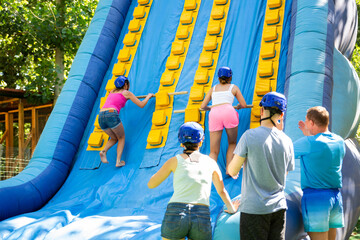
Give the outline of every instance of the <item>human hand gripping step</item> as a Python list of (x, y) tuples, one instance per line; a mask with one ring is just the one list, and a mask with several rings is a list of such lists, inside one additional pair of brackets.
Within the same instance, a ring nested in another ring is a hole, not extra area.
[(235, 106), (233, 107), (238, 110), (246, 108), (251, 108), (254, 106), (252, 104), (246, 105), (244, 106), (239, 103), (240, 104), (238, 104)]

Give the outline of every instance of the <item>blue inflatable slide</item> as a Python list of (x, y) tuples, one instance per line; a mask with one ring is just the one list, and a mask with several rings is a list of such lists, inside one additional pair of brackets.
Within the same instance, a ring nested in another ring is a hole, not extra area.
[[(181, 151), (176, 132), (186, 119), (186, 114), (173, 111), (187, 109), (189, 98), (193, 98), (193, 85), (198, 73), (198, 68), (205, 66), (212, 46), (213, 35), (221, 35), (221, 41), (215, 42), (210, 79), (214, 79), (211, 84), (218, 84), (215, 73), (220, 66), (230, 66), (234, 74), (233, 81), (241, 90), (247, 103), (256, 105), (255, 94), (259, 95), (258, 76), (266, 77), (267, 71), (263, 66), (262, 54), (273, 54), (274, 61), (271, 70), (271, 89), (286, 94), (288, 101), (284, 132), (294, 141), (302, 136), (297, 122), (304, 119), (306, 111), (309, 107), (320, 105), (327, 108), (331, 116), (331, 130), (346, 139), (346, 154), (343, 164), (343, 188), (345, 227), (337, 231), (337, 239), (348, 239), (360, 215), (360, 145), (354, 138), (360, 121), (360, 81), (350, 61), (355, 46), (357, 30), (357, 10), (355, 0), (253, 0), (249, 1), (227, 0), (100, 0), (91, 23), (73, 62), (70, 73), (43, 132), (29, 164), (18, 176), (0, 182), (0, 239), (161, 239), (160, 230), (164, 212), (173, 190), (171, 177), (155, 189), (148, 189), (147, 182), (166, 160)], [(89, 148), (89, 140), (96, 127), (96, 117), (115, 71), (121, 71), (120, 61), (131, 61), (131, 68), (122, 69), (130, 81), (130, 90), (137, 95), (158, 92), (165, 72), (172, 68), (173, 60), (180, 70), (176, 77), (175, 92), (187, 91), (187, 94), (173, 96), (166, 138), (160, 147), (148, 147), (149, 133), (153, 131), (153, 114), (158, 104), (154, 98), (142, 109), (129, 101), (120, 114), (125, 130), (126, 139), (123, 157), (127, 166), (115, 168), (116, 150), (115, 146), (108, 153), (109, 164), (101, 164), (98, 151)], [(302, 193), (300, 186), (300, 164), (296, 159), (296, 169), (287, 176), (286, 195), (288, 203), (286, 239), (308, 239), (303, 227), (300, 204)], [(211, 200), (211, 213), (214, 239), (239, 239), (239, 212), (233, 215), (224, 214), (222, 200), (213, 188)], [(239, 110), (240, 120), (238, 138), (251, 127), (253, 116), (252, 109)], [(241, 197), (241, 174), (238, 180), (224, 177), (226, 187), (232, 199)], [(185, 57), (174, 57), (179, 45), (174, 44), (175, 39), (188, 38)], [(223, 136), (218, 163), (225, 177), (225, 158), (227, 142)], [(201, 153), (209, 154), (209, 135), (206, 116), (204, 123), (206, 135)], [(136, 52), (126, 52), (123, 47), (132, 43), (136, 48)], [(272, 47), (270, 52), (264, 50), (265, 45)], [(216, 19), (224, 19), (217, 26)], [(271, 37), (278, 41), (271, 45)], [(138, 31), (142, 34), (127, 34)], [(146, 24), (138, 24), (146, 19)]]

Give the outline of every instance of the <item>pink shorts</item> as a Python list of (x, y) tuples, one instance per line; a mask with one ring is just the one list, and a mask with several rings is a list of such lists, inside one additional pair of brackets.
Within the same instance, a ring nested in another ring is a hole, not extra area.
[(232, 105), (228, 104), (224, 104), (222, 105), (216, 106), (211, 108), (211, 110), (209, 114), (209, 130), (210, 132), (223, 130), (224, 128), (228, 129), (233, 128), (238, 126), (239, 122), (239, 116), (237, 112)]

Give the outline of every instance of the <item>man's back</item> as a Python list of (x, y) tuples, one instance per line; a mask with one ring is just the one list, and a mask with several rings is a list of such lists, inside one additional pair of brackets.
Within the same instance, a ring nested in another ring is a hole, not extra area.
[(300, 139), (295, 142), (294, 145), (296, 157), (301, 157), (301, 185), (302, 189), (307, 188), (341, 188), (342, 184), (341, 173), (342, 160), (345, 154), (345, 145), (343, 140), (339, 135), (328, 132), (326, 133), (320, 133), (314, 136), (307, 136)]
[(261, 126), (257, 128), (246, 131), (241, 138), (235, 150), (235, 154), (247, 159), (244, 164), (242, 188), (242, 198), (240, 208), (242, 212), (254, 214), (265, 214), (275, 212), (281, 209), (286, 209), (286, 201), (283, 190), (285, 186), (286, 172), (294, 170), (293, 146), (291, 139), (281, 131), (275, 128), (269, 128)]

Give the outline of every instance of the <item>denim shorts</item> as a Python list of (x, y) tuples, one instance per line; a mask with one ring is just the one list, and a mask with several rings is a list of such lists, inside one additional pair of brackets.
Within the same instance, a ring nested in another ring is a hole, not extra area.
[(202, 205), (196, 205), (184, 203), (169, 203), (162, 223), (161, 230), (161, 236), (168, 239), (182, 239), (186, 237), (193, 240), (212, 240), (212, 231), (211, 224), (209, 207)]
[(343, 205), (341, 192), (337, 189), (320, 189), (305, 188), (303, 191), (303, 196), (301, 201), (301, 205), (304, 224), (305, 232), (325, 232), (329, 230), (329, 228), (340, 228), (344, 226)]
[(100, 126), (102, 130), (112, 129), (117, 127), (121, 122), (118, 112), (115, 110), (107, 110), (105, 111), (101, 111), (99, 112), (98, 121)]

